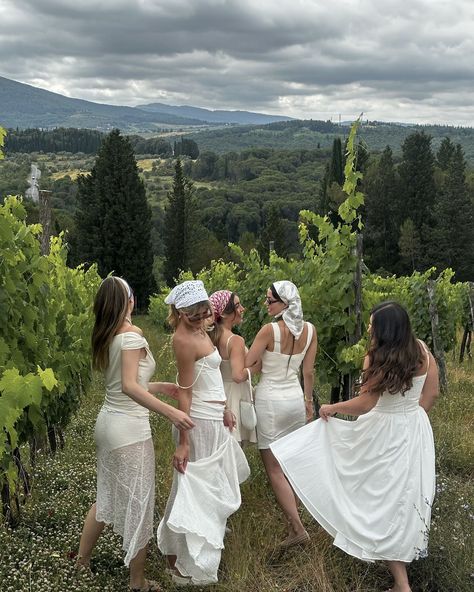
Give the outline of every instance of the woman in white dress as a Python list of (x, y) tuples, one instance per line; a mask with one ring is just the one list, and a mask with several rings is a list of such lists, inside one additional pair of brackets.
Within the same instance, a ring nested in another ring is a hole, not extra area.
[(124, 562), (130, 569), (130, 589), (136, 592), (150, 592), (159, 589), (157, 583), (144, 578), (144, 567), (148, 542), (153, 534), (153, 520), (155, 480), (154, 451), (149, 422), (149, 410), (165, 416), (181, 431), (194, 426), (187, 414), (159, 400), (155, 395), (160, 392), (175, 398), (178, 390), (172, 383), (148, 382), (155, 371), (155, 363), (147, 342), (140, 329), (132, 324), (131, 315), (134, 305), (133, 294), (127, 282), (120, 277), (108, 277), (102, 283), (95, 298), (94, 307), (95, 321), (92, 337), (93, 366), (104, 372), (106, 392), (104, 403), (96, 420), (95, 435), (97, 451), (97, 497), (86, 518), (81, 537), (77, 561), (77, 569), (88, 569), (92, 551), (105, 525), (109, 524), (123, 537)]
[(173, 346), (178, 372), (177, 376), (179, 409), (191, 416), (195, 426), (189, 433), (179, 432), (176, 449), (173, 458), (174, 474), (171, 492), (158, 531), (158, 547), (167, 558), (173, 581), (176, 585), (204, 585), (217, 582), (217, 573), (221, 557), (227, 518), (240, 507), (241, 500), (239, 484), (247, 478), (250, 472), (245, 456), (236, 440), (231, 437), (229, 429), (234, 424), (232, 413), (225, 408), (226, 400), (220, 368), (221, 358), (206, 332), (206, 322), (213, 315), (207, 294), (201, 281), (186, 281), (174, 288), (165, 300), (170, 306), (169, 322), (174, 329)]
[[(411, 560), (426, 556), (432, 504), (435, 491), (435, 465), (433, 436), (427, 413), (431, 408), (438, 393), (438, 373), (434, 358), (423, 343), (413, 337), (408, 313), (396, 302), (385, 302), (373, 309), (369, 328), (370, 344), (365, 361), (359, 396), (347, 401), (320, 407), (320, 419), (272, 445), (272, 449), (299, 497), (313, 516), (334, 538), (334, 544), (349, 554), (366, 561), (385, 560), (395, 580), (392, 592), (410, 592), (406, 566)], [(330, 418), (336, 413), (358, 416), (356, 422)]]
[[(288, 534), (281, 544), (282, 548), (306, 542), (309, 538), (299, 516), (295, 495), (270, 447), (272, 443), (302, 426), (313, 417), (313, 403), (314, 363), (317, 347), (316, 331), (313, 325), (304, 321), (300, 297), (296, 287), (291, 281), (278, 281), (273, 283), (267, 292), (266, 302), (268, 314), (278, 320), (263, 326), (257, 335), (246, 357), (245, 363), (248, 368), (261, 361), (261, 378), (255, 393), (255, 403), (257, 415), (257, 431), (258, 447), (271, 485), (277, 500), (285, 515), (288, 526)], [(302, 367), (304, 390), (300, 384), (299, 377), (300, 367)]]
[[(251, 401), (250, 391), (251, 387), (249, 370), (245, 366), (245, 356), (248, 350), (242, 337), (233, 333), (231, 328), (242, 324), (244, 309), (238, 295), (228, 290), (221, 290), (211, 294), (210, 299), (214, 314), (214, 327), (209, 333), (211, 340), (218, 349), (222, 359), (220, 366), (227, 400), (227, 408), (231, 410), (235, 418), (235, 427), (232, 431), (232, 435), (239, 443), (246, 442), (256, 442), (256, 431), (246, 429), (240, 422), (240, 400)], [(260, 367), (254, 366), (251, 371), (258, 371)]]

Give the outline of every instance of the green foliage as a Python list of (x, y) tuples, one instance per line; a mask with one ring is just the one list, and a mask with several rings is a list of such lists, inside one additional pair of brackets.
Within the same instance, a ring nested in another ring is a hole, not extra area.
[(44, 433), (49, 425), (66, 426), (78, 405), (83, 389), (90, 382), (90, 364), (89, 337), (91, 329), (91, 303), (100, 279), (94, 266), (86, 272), (83, 268), (70, 269), (66, 265), (66, 249), (60, 237), (52, 238), (50, 255), (42, 257), (38, 238), (41, 226), (25, 224), (26, 210), (17, 198), (9, 197), (0, 208), (0, 282), (2, 286), (0, 302), (0, 482), (7, 478), (11, 483), (15, 472), (11, 453), (16, 446), (28, 440), (34, 435)]
[(3, 149), (5, 140), (6, 132), (0, 125), (0, 160), (4, 158)]
[(104, 276), (112, 272), (126, 278), (134, 290), (139, 307), (146, 306), (152, 287), (152, 274), (153, 254), (151, 248), (151, 213), (146, 198), (144, 186), (139, 176), (134, 154), (129, 142), (121, 136), (119, 130), (114, 130), (103, 141), (97, 158), (90, 175), (79, 178), (78, 207), (75, 217), (76, 231), (72, 241), (75, 263), (97, 263), (100, 275)]

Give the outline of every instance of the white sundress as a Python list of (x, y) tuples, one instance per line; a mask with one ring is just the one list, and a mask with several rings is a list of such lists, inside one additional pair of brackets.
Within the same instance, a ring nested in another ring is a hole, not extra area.
[(148, 390), (148, 383), (155, 370), (155, 363), (146, 339), (134, 331), (115, 335), (109, 349), (109, 365), (105, 373), (106, 391), (105, 400), (97, 418), (95, 428), (95, 437), (97, 452), (97, 479), (96, 520), (112, 525), (115, 532), (122, 536), (125, 555), (124, 562), (127, 567), (140, 549), (145, 547), (153, 535), (153, 522), (155, 487), (155, 458), (150, 426), (148, 410), (134, 401), (122, 391), (121, 380), (121, 350), (146, 349), (146, 357), (139, 361), (138, 382)]
[(427, 374), (413, 377), (413, 387), (403, 394), (383, 394), (373, 409), (353, 422), (331, 417), (327, 423), (320, 418), (272, 444), (271, 449), (296, 493), (311, 514), (334, 539), (334, 545), (353, 556), (366, 561), (385, 560), (408, 562), (426, 555), (432, 504), (435, 492), (435, 455), (432, 429), (426, 412), (419, 404), (420, 396)]

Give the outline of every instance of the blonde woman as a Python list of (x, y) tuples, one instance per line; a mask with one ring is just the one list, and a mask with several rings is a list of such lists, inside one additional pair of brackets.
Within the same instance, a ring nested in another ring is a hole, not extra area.
[(147, 342), (139, 328), (133, 325), (131, 317), (134, 306), (133, 294), (127, 282), (120, 277), (108, 277), (102, 283), (95, 298), (94, 307), (95, 321), (92, 337), (93, 366), (104, 372), (106, 393), (104, 403), (96, 420), (95, 435), (97, 451), (97, 497), (86, 518), (80, 542), (77, 564), (77, 569), (88, 569), (92, 551), (105, 525), (112, 524), (114, 531), (122, 536), (125, 555), (124, 564), (130, 568), (130, 590), (137, 592), (150, 592), (159, 590), (157, 583), (144, 578), (144, 567), (148, 542), (152, 536), (155, 487), (155, 460), (149, 420), (149, 410), (165, 416), (180, 430), (186, 431), (194, 425), (187, 414), (157, 399), (154, 395), (161, 393), (176, 398), (176, 386), (170, 383), (148, 382), (155, 371), (155, 363)]
[[(210, 299), (214, 314), (214, 325), (209, 334), (222, 359), (220, 369), (222, 374), (227, 401), (227, 406), (235, 416), (235, 427), (231, 433), (239, 443), (246, 442), (256, 442), (256, 431), (247, 429), (240, 423), (240, 400), (250, 401), (251, 384), (249, 380), (249, 372), (245, 365), (245, 356), (248, 350), (242, 337), (232, 332), (232, 328), (241, 324), (245, 310), (238, 295), (228, 290), (219, 290), (210, 295)], [(251, 370), (255, 372), (259, 370), (260, 366), (255, 365)]]
[(221, 356), (207, 334), (206, 323), (213, 315), (208, 296), (201, 281), (186, 281), (174, 288), (165, 301), (170, 307), (169, 321), (174, 330), (173, 347), (176, 359), (179, 409), (189, 415), (196, 426), (188, 433), (176, 433), (177, 446), (173, 458), (174, 474), (172, 487), (163, 518), (158, 529), (158, 547), (167, 558), (175, 585), (204, 585), (217, 582), (227, 518), (239, 508), (241, 501), (239, 484), (249, 476), (249, 469), (245, 456), (237, 442), (231, 437), (229, 428), (233, 427), (233, 415), (226, 407), (226, 397), (220, 370)]

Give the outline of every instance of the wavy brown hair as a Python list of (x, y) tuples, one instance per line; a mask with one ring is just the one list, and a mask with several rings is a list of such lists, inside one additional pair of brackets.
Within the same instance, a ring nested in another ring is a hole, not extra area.
[(228, 302), (219, 319), (214, 321), (212, 328), (208, 332), (212, 342), (217, 347), (221, 336), (223, 332), (222, 323), (222, 315), (229, 315), (233, 313), (235, 319), (236, 310), (235, 299), (236, 293), (232, 292)]
[(120, 278), (111, 276), (104, 279), (100, 286), (95, 298), (93, 307), (95, 318), (91, 341), (92, 347), (92, 364), (94, 368), (103, 371), (108, 367), (109, 361), (109, 348), (113, 338), (124, 321), (127, 311), (129, 296), (126, 286)]
[(387, 392), (392, 395), (399, 392), (403, 394), (413, 386), (413, 378), (424, 361), (424, 354), (412, 331), (409, 317), (407, 312), (399, 303), (392, 301), (387, 301), (379, 304), (371, 312), (371, 339), (367, 355), (369, 360), (368, 368), (363, 373), (360, 388), (364, 391), (380, 394)]

